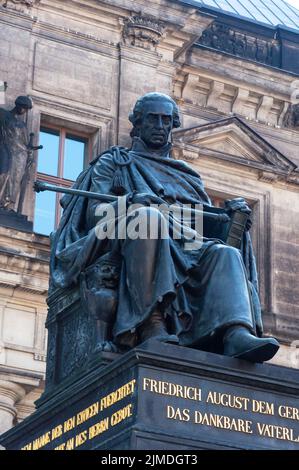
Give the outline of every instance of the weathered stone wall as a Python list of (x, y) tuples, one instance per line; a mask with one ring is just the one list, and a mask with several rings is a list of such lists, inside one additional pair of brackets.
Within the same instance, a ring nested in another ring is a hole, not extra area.
[[(298, 295), (299, 211), (298, 207), (299, 175), (294, 166), (298, 165), (299, 128), (284, 128), (284, 119), (291, 103), (292, 84), (297, 77), (289, 73), (235, 57), (231, 57), (193, 45), (214, 19), (210, 16), (201, 14), (194, 8), (169, 0), (133, 2), (129, 0), (43, 0), (28, 2), (0, 2), (0, 82), (7, 82), (5, 107), (10, 108), (18, 94), (30, 94), (35, 106), (29, 117), (28, 127), (38, 136), (40, 121), (58, 122), (74, 129), (85, 130), (92, 138), (94, 155), (116, 143), (127, 146), (130, 127), (127, 116), (137, 97), (145, 92), (157, 90), (172, 95), (181, 107), (183, 128), (215, 122), (215, 127), (205, 134), (200, 130), (196, 141), (187, 143), (187, 133), (178, 144), (178, 156), (189, 161), (200, 171), (209, 191), (220, 196), (244, 196), (255, 203), (256, 240), (266, 332), (275, 334), (284, 344), (272, 362), (288, 366), (299, 367), (295, 346), (298, 339), (299, 299)], [(3, 424), (7, 428), (33, 411), (33, 402), (42, 387), (45, 365), (45, 322), (49, 247), (48, 238), (0, 228), (0, 404), (3, 410)], [(240, 116), (255, 131), (292, 162), (282, 161), (280, 154), (253, 137), (230, 126), (222, 128), (220, 120), (233, 115)], [(32, 188), (36, 168), (34, 164), (27, 189), (24, 212), (32, 221), (34, 213), (34, 194)]]
[(34, 402), (39, 396), (43, 388), (46, 353), (46, 337), (45, 322), (47, 310), (45, 300), (48, 287), (49, 259), (49, 240), (45, 237), (0, 227), (0, 424), (0, 434), (4, 431), (23, 419), (34, 410)]

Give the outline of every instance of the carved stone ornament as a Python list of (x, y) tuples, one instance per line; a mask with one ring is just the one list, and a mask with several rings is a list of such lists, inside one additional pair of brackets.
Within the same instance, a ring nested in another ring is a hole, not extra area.
[(123, 32), (123, 40), (125, 44), (143, 48), (151, 50), (155, 50), (161, 39), (165, 28), (161, 22), (146, 17), (140, 16), (132, 16), (125, 21)]
[(1, 5), (6, 8), (10, 8), (14, 9), (18, 11), (26, 12), (35, 5), (40, 3), (40, 0), (1, 0)]
[(199, 44), (205, 46), (241, 57), (253, 60), (255, 61), (273, 66), (280, 67), (280, 46), (278, 42), (272, 39), (270, 41), (237, 31), (222, 23), (214, 22), (203, 33), (199, 41)]

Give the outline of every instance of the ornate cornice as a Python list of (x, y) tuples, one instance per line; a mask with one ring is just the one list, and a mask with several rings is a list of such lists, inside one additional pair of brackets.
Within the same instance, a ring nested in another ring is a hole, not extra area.
[(197, 113), (200, 107), (202, 113), (211, 110), (219, 115), (239, 115), (250, 121), (262, 123), (272, 127), (285, 127), (284, 122), (290, 103), (292, 77), (284, 74), (280, 71), (276, 70), (270, 73), (269, 69), (259, 66), (253, 74), (252, 67), (247, 68), (245, 62), (240, 69), (239, 61), (234, 63), (234, 59), (230, 60), (224, 68), (215, 51), (198, 49), (193, 51), (189, 63), (184, 65), (176, 74), (174, 85), (174, 98), (181, 100), (181, 107), (185, 113), (193, 112)]

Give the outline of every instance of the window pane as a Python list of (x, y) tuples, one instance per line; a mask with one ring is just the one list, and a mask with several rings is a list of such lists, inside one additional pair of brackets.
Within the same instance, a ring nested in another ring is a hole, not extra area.
[(84, 165), (84, 161), (85, 147), (86, 143), (83, 139), (77, 138), (73, 136), (67, 135), (65, 140), (64, 159), (64, 165), (63, 178), (71, 180), (75, 180), (79, 174), (83, 169)]
[(54, 229), (55, 221), (55, 213), (56, 195), (55, 193), (46, 191), (46, 192), (37, 193), (36, 196), (35, 214), (34, 225), (34, 232), (45, 235), (49, 235)]
[(40, 145), (43, 145), (43, 149), (39, 150), (38, 159), (38, 166), (37, 171), (43, 173), (50, 174), (48, 175), (58, 176), (57, 172), (58, 172), (59, 145), (59, 132), (46, 129), (41, 129), (40, 134)]

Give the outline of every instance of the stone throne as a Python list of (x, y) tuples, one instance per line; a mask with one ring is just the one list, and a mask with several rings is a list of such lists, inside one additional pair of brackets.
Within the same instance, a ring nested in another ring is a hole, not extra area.
[(93, 361), (100, 362), (104, 365), (116, 355), (98, 351), (97, 345), (105, 339), (112, 339), (112, 328), (117, 305), (117, 291), (120, 265), (119, 261), (107, 255), (95, 264), (89, 267), (82, 273), (78, 284), (68, 289), (56, 289), (51, 292), (47, 300), (49, 309), (46, 325), (48, 332), (48, 342), (46, 380), (46, 389), (43, 398), (57, 390), (57, 386), (63, 383), (63, 387), (73, 382), (90, 367), (92, 367)]

